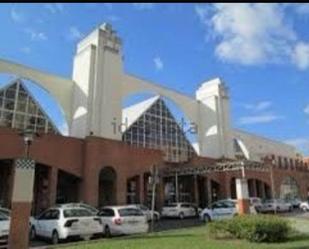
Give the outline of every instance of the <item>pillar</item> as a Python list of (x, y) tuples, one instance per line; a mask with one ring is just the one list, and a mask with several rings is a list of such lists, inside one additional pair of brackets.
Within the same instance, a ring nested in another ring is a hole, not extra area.
[(207, 184), (206, 182), (207, 186), (207, 205), (210, 205), (212, 202), (212, 193), (211, 184), (211, 180), (208, 176), (206, 179)]
[(122, 205), (126, 204), (127, 186), (127, 179), (120, 174), (118, 175), (117, 176), (117, 181), (116, 179), (117, 185), (116, 190), (116, 197), (117, 205)]
[(145, 187), (144, 174), (140, 174), (139, 177), (139, 200), (141, 204), (144, 204), (145, 202)]
[(52, 167), (49, 169), (48, 182), (48, 186), (49, 199), (48, 197), (49, 202), (49, 206), (52, 206), (56, 204), (57, 193), (58, 175), (58, 168), (54, 167)]
[(11, 210), (11, 214), (9, 242), (9, 249), (28, 249), (29, 239), (29, 221), (31, 212), (33, 195), (33, 189), (35, 173), (35, 161), (28, 159), (19, 159), (15, 161), (15, 168), (14, 181)]
[(238, 213), (241, 215), (250, 213), (250, 204), (248, 192), (248, 183), (247, 179), (243, 178), (239, 179), (236, 179), (237, 200), (238, 208)]
[(196, 175), (193, 176), (194, 180), (193, 178), (194, 182), (194, 200), (197, 205), (199, 205), (199, 195), (198, 180), (198, 176)]

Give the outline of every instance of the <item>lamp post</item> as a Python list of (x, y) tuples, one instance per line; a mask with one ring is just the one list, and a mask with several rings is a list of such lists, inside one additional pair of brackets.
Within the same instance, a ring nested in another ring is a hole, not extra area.
[(9, 242), (9, 249), (27, 249), (29, 242), (29, 220), (31, 212), (33, 195), (33, 189), (35, 174), (35, 161), (31, 159), (29, 151), (35, 136), (38, 135), (30, 130), (25, 130), (18, 135), (23, 136), (24, 144), (25, 147), (24, 156), (20, 158), (15, 160), (15, 167), (14, 182), (12, 200), (12, 206), (10, 227)]

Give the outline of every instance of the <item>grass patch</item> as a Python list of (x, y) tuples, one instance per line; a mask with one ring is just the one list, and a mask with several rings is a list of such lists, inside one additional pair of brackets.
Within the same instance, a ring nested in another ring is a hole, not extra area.
[[(53, 248), (78, 249), (250, 249), (309, 249), (309, 235), (301, 234), (296, 232), (291, 236), (287, 242), (281, 243), (253, 243), (242, 240), (232, 239), (218, 240), (212, 239), (209, 235), (209, 230), (206, 225), (201, 227), (189, 228), (155, 233), (144, 236), (138, 236), (122, 237), (96, 241), (80, 243), (79, 245), (68, 247), (64, 245)], [(309, 221), (307, 221), (307, 227), (309, 227)]]

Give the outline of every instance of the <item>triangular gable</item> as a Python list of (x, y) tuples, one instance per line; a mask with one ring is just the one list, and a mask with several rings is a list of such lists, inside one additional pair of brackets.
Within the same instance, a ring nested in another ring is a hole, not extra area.
[[(37, 100), (36, 99), (26, 85), (21, 79), (15, 79), (0, 89), (0, 96), (6, 94), (6, 96), (10, 92), (18, 91), (18, 97), (13, 99), (14, 107), (14, 111), (6, 106), (0, 106), (0, 110), (10, 114), (10, 118), (2, 116), (3, 122), (7, 122), (9, 124), (3, 124), (13, 128), (19, 128), (24, 129), (27, 127), (31, 128), (32, 127), (37, 131), (52, 131), (56, 133), (61, 133)], [(28, 99), (28, 110), (25, 110), (25, 106), (23, 106), (22, 98), (24, 99)], [(35, 108), (36, 114), (29, 112), (30, 108)], [(23, 118), (25, 121), (18, 123), (18, 118)], [(36, 119), (34, 126), (33, 124), (33, 119)], [(48, 122), (47, 127), (46, 126), (46, 121)], [(17, 99), (17, 104), (15, 103)], [(13, 120), (14, 118), (14, 124)]]

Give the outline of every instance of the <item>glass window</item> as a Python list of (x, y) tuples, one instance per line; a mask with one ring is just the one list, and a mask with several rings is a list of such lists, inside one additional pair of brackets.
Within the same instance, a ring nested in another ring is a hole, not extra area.
[(98, 215), (104, 217), (114, 217), (115, 215), (115, 213), (113, 209), (107, 208), (105, 208), (101, 210)]

